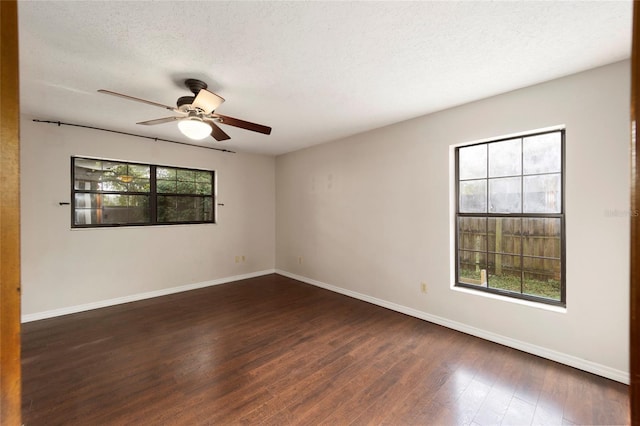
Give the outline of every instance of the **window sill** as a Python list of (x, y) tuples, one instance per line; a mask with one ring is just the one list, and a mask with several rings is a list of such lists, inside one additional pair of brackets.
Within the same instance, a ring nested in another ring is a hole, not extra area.
[(146, 225), (134, 225), (112, 226), (81, 227), (70, 227), (69, 229), (72, 231), (103, 230), (106, 229), (114, 230), (115, 229), (131, 229), (168, 228), (172, 228), (188, 226), (217, 225), (217, 222), (210, 222), (206, 223), (186, 223), (168, 224)]
[(563, 314), (567, 312), (567, 308), (558, 306), (549, 305), (542, 303), (508, 297), (467, 288), (463, 287), (458, 287), (452, 284), (451, 290), (455, 291), (492, 299), (522, 305), (529, 307)]

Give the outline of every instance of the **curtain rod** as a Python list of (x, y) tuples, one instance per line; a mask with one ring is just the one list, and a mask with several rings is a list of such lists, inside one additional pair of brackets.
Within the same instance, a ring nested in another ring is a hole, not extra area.
[(160, 141), (173, 143), (191, 146), (192, 147), (210, 149), (219, 151), (229, 153), (235, 154), (237, 152), (226, 149), (191, 144), (183, 142), (148, 136), (141, 135), (125, 132), (107, 129), (84, 125), (63, 122), (59, 121), (41, 120), (37, 119), (33, 119), (32, 122), (55, 124), (59, 126), (64, 125), (83, 128), (91, 129), (120, 134), (137, 137), (149, 139), (156, 141)]

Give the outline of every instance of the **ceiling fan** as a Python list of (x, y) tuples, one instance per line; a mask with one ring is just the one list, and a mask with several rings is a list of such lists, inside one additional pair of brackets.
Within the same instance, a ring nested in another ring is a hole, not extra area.
[(142, 125), (155, 125), (169, 122), (178, 121), (178, 127), (185, 136), (195, 140), (201, 140), (210, 135), (217, 141), (227, 140), (231, 138), (215, 123), (220, 123), (244, 129), (269, 135), (272, 129), (270, 127), (246, 121), (216, 113), (215, 110), (226, 100), (216, 94), (207, 90), (207, 84), (197, 79), (187, 79), (184, 84), (190, 89), (194, 96), (185, 96), (178, 98), (176, 108), (166, 105), (103, 89), (98, 90), (98, 92), (167, 109), (179, 115), (140, 122), (136, 123)]

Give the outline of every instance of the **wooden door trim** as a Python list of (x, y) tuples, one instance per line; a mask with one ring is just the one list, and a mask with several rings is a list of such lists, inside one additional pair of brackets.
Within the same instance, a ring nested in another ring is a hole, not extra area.
[(0, 56), (0, 108), (1, 114), (0, 139), (0, 326), (0, 424), (9, 426), (21, 424), (21, 379), (20, 356), (20, 220), (19, 165), (19, 93), (17, 0), (4, 1), (0, 2)]
[[(640, 217), (632, 213), (631, 218), (630, 267), (630, 395), (631, 421), (632, 425), (640, 425), (640, 239)], [(631, 119), (631, 211), (635, 213), (640, 210), (640, 174), (638, 126), (639, 125), (638, 114), (640, 110), (638, 103), (639, 98), (640, 60), (640, 6), (634, 1), (631, 70), (631, 103), (630, 107)]]

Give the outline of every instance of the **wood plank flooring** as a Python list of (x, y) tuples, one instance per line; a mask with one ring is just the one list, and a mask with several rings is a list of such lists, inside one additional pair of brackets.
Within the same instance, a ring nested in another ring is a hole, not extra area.
[(215, 424), (388, 425), (440, 424), (445, 425), (516, 425), (629, 424), (628, 387), (622, 384), (277, 275), (268, 276), (36, 322), (23, 324), (23, 420), (26, 425), (211, 425)]

